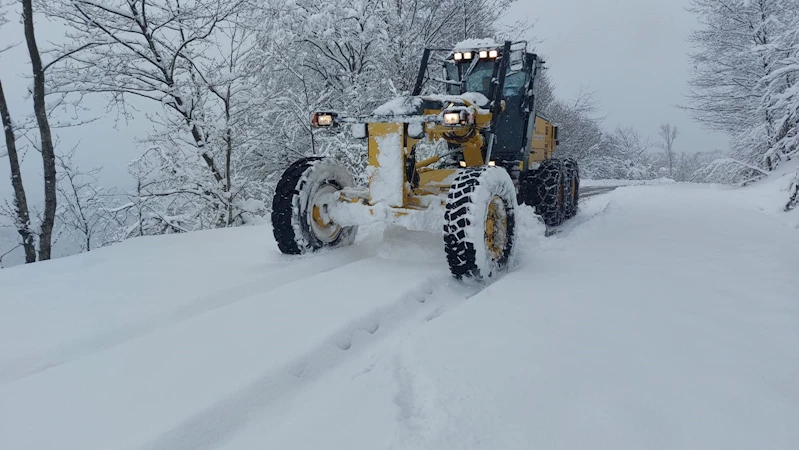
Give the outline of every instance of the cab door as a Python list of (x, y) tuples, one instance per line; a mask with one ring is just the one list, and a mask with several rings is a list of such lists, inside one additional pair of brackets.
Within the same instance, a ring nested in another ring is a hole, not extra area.
[(492, 159), (507, 162), (517, 162), (524, 159), (525, 151), (525, 137), (527, 130), (529, 113), (526, 100), (526, 94), (529, 78), (529, 73), (526, 68), (520, 71), (510, 72), (506, 77), (503, 92), (503, 99), (505, 103), (505, 108), (502, 112), (497, 124), (496, 141), (492, 153)]

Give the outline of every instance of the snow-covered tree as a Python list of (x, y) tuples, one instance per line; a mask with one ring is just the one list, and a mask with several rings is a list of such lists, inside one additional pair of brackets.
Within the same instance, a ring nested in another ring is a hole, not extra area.
[(96, 168), (86, 171), (81, 171), (73, 161), (75, 149), (70, 152), (57, 157), (58, 169), (58, 223), (72, 240), (85, 251), (89, 251), (108, 242), (108, 235), (115, 231), (112, 212), (117, 205), (114, 193), (100, 186), (98, 176), (100, 169)]
[[(49, 13), (66, 21), (73, 29), (71, 34), (77, 46), (87, 46), (84, 50), (69, 57), (56, 73), (59, 91), (108, 94), (116, 104), (123, 104), (133, 97), (150, 101), (161, 106), (161, 110), (148, 116), (155, 126), (143, 143), (147, 155), (156, 155), (161, 164), (155, 171), (147, 173), (148, 181), (141, 193), (151, 209), (160, 211), (155, 217), (179, 218), (181, 231), (239, 224), (253, 204), (252, 197), (259, 197), (258, 180), (241, 180), (236, 171), (237, 165), (258, 143), (260, 121), (256, 110), (269, 102), (271, 96), (255, 83), (254, 74), (261, 68), (250, 59), (254, 31), (246, 23), (251, 20), (251, 6), (242, 1), (200, 0), (181, 2), (149, 2), (145, 0), (116, 0), (110, 1), (76, 0), (52, 5)], [(192, 198), (187, 202), (175, 198)]]
[(26, 46), (29, 54), (33, 79), (32, 90), (33, 107), (39, 136), (39, 141), (37, 147), (42, 156), (44, 180), (44, 208), (38, 235), (40, 260), (47, 260), (51, 258), (52, 244), (52, 235), (55, 219), (57, 205), (55, 148), (51, 131), (48, 109), (45, 102), (46, 90), (45, 66), (42, 60), (36, 37), (34, 21), (34, 13), (32, 0), (22, 0), (22, 16)]
[[(772, 145), (765, 157), (770, 166), (799, 155), (799, 16), (794, 16), (782, 34), (775, 39), (772, 45), (763, 47), (761, 51), (768, 56), (763, 57), (773, 61), (771, 72), (760, 81), (765, 92), (761, 100), (761, 109), (774, 118), (775, 128), (775, 133)], [(785, 210), (794, 209), (799, 201), (799, 171), (790, 188), (791, 193)]]
[(762, 80), (771, 76), (775, 70), (775, 52), (770, 51), (790, 20), (799, 14), (799, 3), (794, 0), (692, 0), (690, 10), (697, 14), (702, 28), (692, 34), (690, 39), (697, 51), (690, 55), (693, 65), (693, 72), (690, 84), (689, 103), (686, 107), (698, 121), (713, 129), (727, 133), (732, 139), (733, 156), (741, 161), (740, 167), (751, 165), (767, 168), (769, 164), (767, 156), (775, 142), (777, 130), (776, 118), (772, 109), (760, 107), (762, 102), (771, 103), (770, 94)]
[[(36, 262), (35, 234), (31, 227), (29, 210), (20, 165), (20, 160), (16, 145), (17, 137), (16, 127), (11, 115), (3, 87), (2, 80), (0, 80), (0, 118), (4, 133), (5, 150), (0, 150), (0, 158), (7, 157), (9, 161), (12, 187), (14, 194), (12, 204), (7, 204), (1, 213), (9, 217), (20, 235), (20, 244), (24, 250), (26, 263)], [(7, 22), (4, 10), (0, 10), (0, 28)], [(8, 45), (0, 49), (0, 55), (12, 47)]]
[[(50, 259), (52, 255), (53, 231), (56, 220), (57, 200), (56, 147), (52, 129), (77, 125), (70, 120), (64, 122), (54, 121), (53, 117), (57, 109), (66, 107), (65, 96), (49, 100), (51, 92), (49, 86), (51, 69), (67, 55), (82, 50), (78, 48), (41, 49), (36, 37), (36, 16), (43, 4), (25, 0), (8, 4), (20, 3), (21, 9), (22, 38), (30, 60), (30, 84), (27, 95), (32, 101), (34, 115), (30, 117), (19, 116), (13, 119), (0, 79), (0, 113), (4, 130), (5, 148), (0, 154), (8, 157), (11, 170), (11, 182), (14, 193), (13, 204), (3, 207), (3, 214), (11, 218), (20, 235), (26, 263)], [(24, 153), (24, 147), (18, 141), (24, 137), (42, 158), (44, 195), (42, 212), (38, 216), (32, 213), (33, 207), (29, 207), (20, 166), (20, 153)], [(0, 27), (7, 22), (5, 4), (0, 4)], [(0, 54), (11, 48), (17, 43), (2, 43), (0, 47)], [(69, 103), (71, 107), (78, 108), (78, 99)], [(38, 240), (38, 256), (35, 248)], [(38, 223), (33, 223), (34, 217)]]
[(633, 127), (626, 127), (618, 126), (613, 132), (606, 136), (605, 148), (607, 149), (605, 159), (608, 170), (613, 172), (612, 178), (636, 180), (642, 180), (654, 178), (654, 174), (646, 152), (652, 147), (649, 139), (641, 136)]
[(668, 171), (669, 177), (674, 177), (674, 168), (676, 156), (676, 153), (674, 149), (674, 143), (679, 133), (676, 127), (667, 123), (660, 126), (658, 133), (658, 135), (661, 141), (657, 146), (662, 149), (667, 159), (668, 165)]

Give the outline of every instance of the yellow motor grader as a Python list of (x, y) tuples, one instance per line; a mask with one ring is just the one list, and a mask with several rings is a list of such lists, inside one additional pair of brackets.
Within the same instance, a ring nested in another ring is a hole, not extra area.
[[(506, 267), (514, 251), (517, 206), (524, 204), (532, 206), (546, 225), (553, 228), (576, 214), (579, 194), (579, 172), (575, 161), (552, 158), (558, 141), (558, 128), (535, 111), (536, 88), (544, 63), (536, 54), (527, 52), (527, 41), (497, 43), (487, 40), (470, 40), (459, 43), (452, 49), (425, 49), (412, 95), (397, 98), (376, 109), (371, 115), (357, 117), (335, 112), (317, 112), (311, 117), (313, 127), (349, 127), (353, 137), (368, 141), (367, 186), (356, 186), (353, 175), (338, 161), (321, 156), (300, 159), (287, 168), (278, 183), (273, 201), (272, 224), (279, 249), (286, 254), (302, 254), (353, 243), (359, 226), (382, 220), (411, 229), (443, 233), (444, 248), (452, 275), (457, 279), (469, 278), (483, 280), (496, 276)], [(431, 69), (434, 55), (443, 66), (437, 77)], [(436, 94), (432, 86), (442, 86)]]

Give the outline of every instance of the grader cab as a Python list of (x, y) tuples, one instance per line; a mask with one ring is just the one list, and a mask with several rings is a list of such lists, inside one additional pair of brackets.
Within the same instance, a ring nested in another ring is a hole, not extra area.
[[(521, 203), (532, 206), (547, 226), (556, 226), (576, 214), (579, 188), (579, 174), (575, 161), (552, 159), (558, 140), (558, 128), (535, 111), (536, 87), (544, 64), (537, 55), (527, 52), (527, 42), (506, 42), (500, 44), (485, 40), (464, 41), (452, 49), (425, 49), (414, 89), (410, 96), (397, 98), (376, 109), (371, 115), (358, 117), (334, 112), (316, 112), (312, 118), (312, 126), (325, 128), (348, 127), (354, 137), (368, 141), (367, 186), (356, 186), (353, 175), (339, 162), (322, 156), (299, 159), (282, 174), (273, 201), (272, 224), (279, 249), (285, 254), (302, 254), (353, 243), (359, 226), (382, 220), (411, 229), (443, 233), (444, 248), (453, 277), (485, 280), (500, 274), (512, 257), (516, 235), (516, 210)], [(431, 63), (437, 59), (443, 67), (436, 76)]]

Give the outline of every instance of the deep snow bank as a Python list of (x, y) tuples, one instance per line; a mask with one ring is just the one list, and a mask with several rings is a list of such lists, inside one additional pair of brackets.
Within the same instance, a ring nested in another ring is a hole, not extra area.
[(776, 169), (774, 173), (766, 178), (743, 188), (737, 189), (741, 201), (778, 220), (789, 227), (799, 231), (799, 208), (786, 212), (784, 208), (789, 199), (791, 185), (796, 176), (799, 169), (799, 160), (785, 163)]

